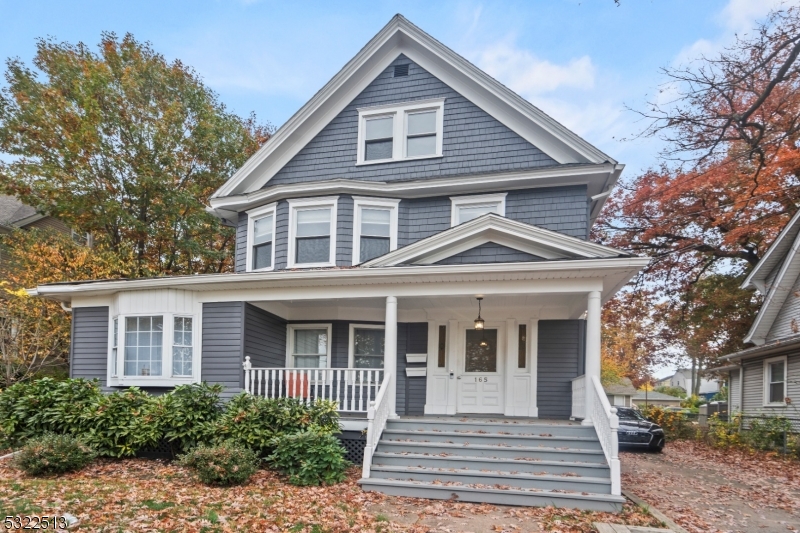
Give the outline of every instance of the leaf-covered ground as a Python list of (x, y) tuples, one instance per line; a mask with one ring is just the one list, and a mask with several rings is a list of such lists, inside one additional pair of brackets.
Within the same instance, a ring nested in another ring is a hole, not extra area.
[(765, 453), (751, 453), (739, 450), (717, 449), (696, 441), (677, 441), (668, 443), (662, 454), (626, 452), (621, 453), (623, 489), (628, 489), (663, 512), (691, 533), (745, 532), (743, 533), (800, 531), (800, 462)]
[(140, 459), (118, 461), (99, 461), (80, 472), (53, 478), (31, 478), (10, 467), (7, 461), (0, 463), (0, 515), (72, 513), (81, 520), (80, 531), (267, 531), (324, 533), (349, 531), (378, 532), (400, 531), (418, 533), (438, 531), (511, 532), (545, 531), (560, 532), (591, 532), (594, 520), (644, 525), (657, 525), (657, 521), (637, 507), (628, 504), (621, 516), (550, 508), (522, 508), (391, 497), (361, 491), (357, 483), (359, 471), (353, 468), (346, 482), (332, 487), (294, 487), (272, 472), (261, 470), (245, 486), (230, 488), (209, 488), (195, 481), (186, 469), (170, 463)]

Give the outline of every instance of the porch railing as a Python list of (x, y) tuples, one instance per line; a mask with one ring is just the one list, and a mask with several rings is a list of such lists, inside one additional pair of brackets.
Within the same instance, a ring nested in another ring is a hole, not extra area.
[(389, 385), (391, 375), (387, 372), (384, 377), (376, 397), (370, 404), (367, 415), (368, 423), (362, 470), (362, 478), (369, 478), (372, 458), (375, 451), (390, 414), (390, 407), (387, 398), (387, 392)]
[(591, 419), (593, 423), (610, 469), (612, 495), (621, 495), (620, 464), (618, 453), (618, 435), (619, 421), (616, 408), (611, 406), (598, 376), (592, 376), (590, 384), (593, 391), (593, 400), (591, 404)]
[(572, 403), (571, 418), (576, 419), (585, 419), (585, 403), (586, 399), (585, 382), (585, 376), (581, 375), (572, 380)]
[(251, 394), (268, 398), (295, 398), (305, 403), (320, 399), (331, 400), (337, 403), (339, 411), (346, 412), (367, 413), (371, 402), (376, 400), (381, 385), (385, 378), (383, 369), (331, 368), (263, 368), (253, 367), (248, 355), (243, 363), (244, 371), (244, 390)]

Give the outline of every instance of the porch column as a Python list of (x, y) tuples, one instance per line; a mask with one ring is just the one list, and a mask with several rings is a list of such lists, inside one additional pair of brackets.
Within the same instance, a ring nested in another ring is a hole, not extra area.
[(586, 396), (584, 425), (593, 425), (592, 416), (592, 409), (595, 395), (591, 380), (592, 376), (596, 376), (600, 379), (601, 369), (601, 295), (599, 291), (592, 291), (588, 293), (587, 305), (585, 361), (585, 384)]
[(387, 397), (389, 404), (389, 418), (399, 418), (396, 412), (397, 360), (397, 340), (398, 336), (397, 327), (397, 298), (389, 295), (386, 299), (385, 324), (385, 330), (384, 367), (386, 371), (390, 372), (390, 380), (388, 384)]

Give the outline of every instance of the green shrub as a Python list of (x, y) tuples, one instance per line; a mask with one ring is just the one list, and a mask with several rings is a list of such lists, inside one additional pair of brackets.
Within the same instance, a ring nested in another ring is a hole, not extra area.
[(642, 414), (651, 421), (661, 426), (665, 433), (667, 439), (682, 439), (693, 438), (695, 435), (695, 427), (692, 423), (683, 413), (674, 411), (667, 410), (659, 406), (650, 405), (646, 408), (641, 410)]
[(274, 446), (274, 452), (269, 456), (268, 460), (271, 465), (289, 477), (290, 483), (297, 485), (329, 485), (341, 482), (345, 479), (345, 471), (349, 464), (344, 458), (346, 451), (335, 436), (328, 432), (312, 428), (301, 432), (283, 435), (275, 439)]
[(754, 419), (748, 422), (746, 430), (743, 433), (743, 438), (746, 444), (754, 449), (763, 450), (783, 450), (784, 446), (788, 446), (789, 437), (792, 431), (792, 426), (791, 421), (784, 417), (780, 416), (758, 419)]
[(735, 413), (729, 421), (720, 420), (718, 413), (713, 413), (709, 418), (709, 424), (708, 437), (712, 445), (719, 448), (734, 447), (738, 446), (742, 443), (740, 430), (741, 416)]
[(180, 458), (180, 464), (193, 469), (200, 481), (209, 485), (231, 486), (244, 483), (257, 471), (260, 460), (257, 454), (249, 448), (230, 442), (214, 446), (201, 445), (187, 453)]
[(77, 470), (84, 467), (96, 457), (95, 452), (79, 439), (69, 435), (60, 435), (49, 433), (39, 437), (30, 439), (13, 459), (12, 464), (30, 475), (44, 475), (57, 474)]
[(126, 390), (104, 395), (82, 412), (80, 423), (81, 435), (101, 456), (120, 457), (132, 456), (143, 447), (156, 445), (163, 437), (164, 400), (153, 396), (136, 387), (132, 387)]
[(174, 451), (186, 451), (209, 440), (208, 430), (211, 423), (215, 422), (222, 412), (219, 396), (223, 389), (222, 385), (217, 384), (213, 385), (204, 383), (178, 386), (170, 393), (158, 398), (163, 404), (161, 411), (163, 415), (160, 422), (164, 429), (164, 438), (171, 443)]

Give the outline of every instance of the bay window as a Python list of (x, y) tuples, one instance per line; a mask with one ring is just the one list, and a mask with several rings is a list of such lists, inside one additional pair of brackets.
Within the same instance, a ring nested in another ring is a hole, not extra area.
[(398, 206), (400, 200), (370, 198), (364, 197), (354, 197), (354, 227), (352, 264), (356, 265), (387, 253), (397, 248)]
[(336, 211), (338, 197), (327, 197), (296, 200), (290, 200), (290, 224), (288, 268), (303, 267), (335, 266), (336, 238)]
[(276, 211), (276, 203), (248, 211), (248, 223), (246, 268), (247, 272), (271, 270), (274, 268), (274, 254), (275, 250), (274, 243)]
[(172, 376), (192, 376), (193, 343), (192, 332), (192, 317), (174, 317), (172, 360), (173, 369)]

